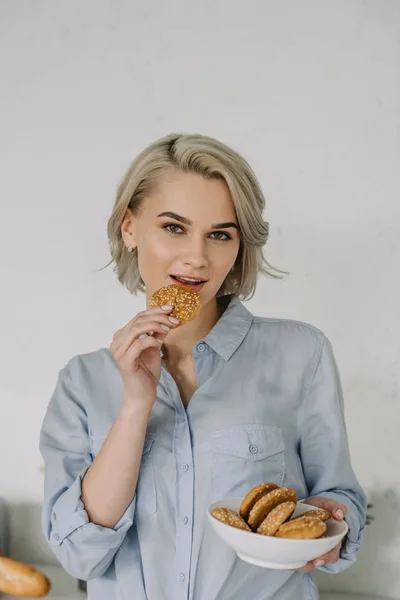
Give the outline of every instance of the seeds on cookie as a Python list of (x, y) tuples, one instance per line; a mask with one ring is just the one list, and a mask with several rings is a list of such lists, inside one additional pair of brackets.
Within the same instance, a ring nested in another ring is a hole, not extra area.
[(297, 497), (296, 492), (292, 489), (283, 487), (274, 490), (265, 495), (259, 500), (256, 503), (250, 512), (248, 519), (248, 523), (252, 530), (256, 531), (263, 521), (274, 508), (280, 504), (288, 501), (296, 503), (297, 501)]
[(326, 532), (327, 528), (326, 523), (317, 518), (305, 517), (302, 519), (294, 519), (281, 525), (275, 535), (275, 537), (298, 539), (313, 539), (321, 537)]
[(329, 520), (332, 516), (332, 514), (328, 511), (324, 509), (317, 509), (313, 510), (310, 510), (297, 517), (291, 520), (295, 520), (298, 519), (302, 517), (309, 516), (314, 518), (318, 518), (323, 521), (325, 521)]
[(241, 504), (239, 512), (242, 518), (247, 521), (250, 512), (258, 500), (271, 491), (280, 487), (276, 484), (271, 482), (265, 482), (251, 489), (249, 493), (246, 495)]
[(246, 531), (252, 531), (247, 524), (237, 512), (230, 509), (225, 508), (221, 507), (217, 507), (211, 511), (212, 516), (223, 523)]
[(293, 502), (289, 501), (281, 503), (273, 509), (267, 516), (257, 529), (257, 533), (269, 536), (274, 536), (277, 531), (282, 524), (292, 515), (297, 505)]

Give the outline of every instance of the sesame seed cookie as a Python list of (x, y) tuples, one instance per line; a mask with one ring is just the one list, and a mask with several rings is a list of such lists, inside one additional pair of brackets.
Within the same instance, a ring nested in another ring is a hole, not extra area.
[(159, 289), (151, 297), (148, 308), (151, 308), (157, 306), (169, 305), (173, 307), (173, 309), (169, 315), (178, 319), (180, 324), (176, 326), (185, 324), (194, 319), (197, 315), (200, 309), (200, 296), (196, 291), (188, 287), (177, 284), (170, 284)]
[(310, 510), (297, 517), (293, 518), (292, 521), (306, 516), (309, 517), (317, 518), (323, 521), (326, 521), (332, 518), (332, 514), (328, 511), (324, 509), (316, 509), (314, 510)]
[(234, 527), (240, 529), (247, 531), (252, 531), (247, 524), (238, 513), (230, 509), (225, 508), (221, 507), (217, 507), (211, 511), (211, 515), (218, 520), (226, 524)]
[(243, 519), (247, 521), (249, 514), (251, 510), (254, 506), (257, 501), (261, 499), (264, 495), (275, 489), (280, 488), (277, 484), (270, 482), (265, 482), (251, 489), (249, 493), (245, 497), (242, 502), (240, 508), (240, 514)]
[(281, 525), (275, 535), (275, 537), (298, 539), (313, 539), (321, 537), (327, 529), (326, 523), (317, 518), (307, 517), (301, 517), (303, 518), (294, 519)]
[(272, 510), (281, 503), (289, 501), (296, 503), (297, 501), (297, 496), (295, 491), (290, 488), (280, 487), (269, 492), (256, 502), (254, 506), (251, 510), (247, 521), (252, 530), (256, 531), (257, 529)]
[(275, 507), (268, 515), (260, 525), (257, 530), (257, 533), (269, 536), (274, 536), (277, 531), (282, 524), (292, 515), (296, 507), (296, 503), (290, 501), (284, 502)]

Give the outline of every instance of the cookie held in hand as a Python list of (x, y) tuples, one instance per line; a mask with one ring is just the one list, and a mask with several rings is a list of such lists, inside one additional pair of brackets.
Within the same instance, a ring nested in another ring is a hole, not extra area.
[(178, 327), (189, 322), (195, 318), (199, 312), (200, 308), (200, 296), (196, 291), (188, 287), (177, 284), (170, 284), (159, 289), (151, 297), (148, 308), (151, 308), (157, 306), (169, 305), (173, 307), (173, 309), (169, 315), (178, 319), (179, 323)]

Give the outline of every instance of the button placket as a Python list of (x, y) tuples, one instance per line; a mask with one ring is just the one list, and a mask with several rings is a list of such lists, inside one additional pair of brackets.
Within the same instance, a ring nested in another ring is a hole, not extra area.
[(183, 408), (177, 412), (175, 422), (174, 451), (178, 474), (176, 488), (176, 504), (178, 508), (176, 534), (176, 540), (175, 577), (176, 585), (174, 597), (175, 600), (187, 600), (189, 593), (189, 576), (192, 546), (193, 498), (193, 488), (194, 484), (193, 469), (193, 458), (190, 431), (186, 413)]

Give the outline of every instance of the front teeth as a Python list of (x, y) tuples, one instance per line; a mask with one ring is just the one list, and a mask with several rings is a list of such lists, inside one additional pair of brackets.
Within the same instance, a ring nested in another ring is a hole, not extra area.
[(196, 284), (198, 283), (202, 283), (202, 281), (200, 280), (193, 280), (185, 278), (181, 278), (183, 277), (179, 278), (175, 278), (177, 279), (188, 283), (192, 283)]

